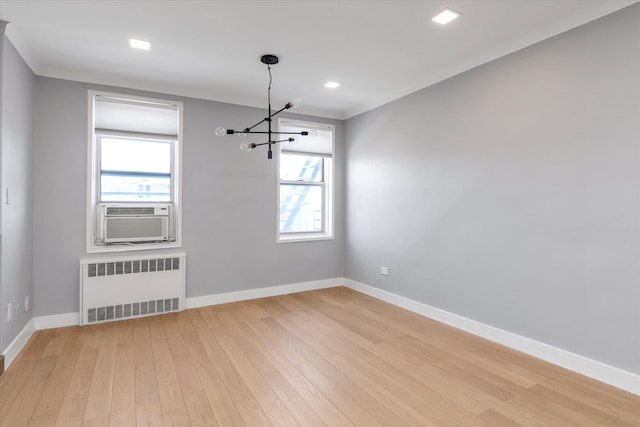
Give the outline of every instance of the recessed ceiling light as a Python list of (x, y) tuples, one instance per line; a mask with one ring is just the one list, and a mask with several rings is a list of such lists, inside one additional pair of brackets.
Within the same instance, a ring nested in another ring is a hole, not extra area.
[(130, 38), (132, 39), (129, 39), (131, 49), (132, 48), (146, 50), (150, 50), (150, 43), (151, 42), (142, 40), (134, 39)]
[(325, 82), (324, 87), (332, 89), (334, 89), (340, 86), (341, 84), (342, 83), (330, 81), (326, 83)]
[(461, 15), (460, 13), (453, 10), (449, 8), (446, 8), (438, 14), (432, 18), (432, 21), (439, 23), (443, 25), (444, 25), (457, 18)]

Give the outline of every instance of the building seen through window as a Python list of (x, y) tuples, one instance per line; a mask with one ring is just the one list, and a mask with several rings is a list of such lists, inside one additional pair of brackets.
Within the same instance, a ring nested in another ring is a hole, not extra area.
[(322, 231), (323, 191), (323, 157), (281, 153), (280, 163), (281, 180), (285, 181), (280, 185), (280, 233), (318, 232)]
[(137, 201), (156, 202), (169, 202), (171, 198), (171, 147), (170, 143), (148, 140), (120, 138), (99, 137), (101, 163), (100, 178), (100, 202), (133, 202)]

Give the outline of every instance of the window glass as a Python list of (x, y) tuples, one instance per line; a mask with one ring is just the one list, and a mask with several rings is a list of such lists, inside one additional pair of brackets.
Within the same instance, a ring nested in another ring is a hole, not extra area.
[(296, 181), (319, 182), (323, 181), (323, 157), (300, 155), (295, 155), (282, 153), (280, 159), (280, 179), (286, 181)]
[(134, 139), (100, 137), (100, 202), (122, 202), (133, 201), (166, 202), (171, 201), (171, 155), (172, 143)]
[(322, 232), (323, 190), (323, 186), (319, 185), (289, 184), (280, 184), (280, 233), (287, 233)]
[(103, 170), (149, 172), (170, 173), (171, 169), (171, 143), (146, 140), (103, 137), (101, 139), (101, 165)]
[(278, 242), (291, 242), (333, 238), (333, 150), (334, 130), (333, 126), (317, 123), (291, 121), (287, 119), (279, 119), (278, 124), (280, 132), (305, 132), (309, 134), (296, 136), (295, 142), (284, 141), (279, 146), (279, 166), (278, 237)]

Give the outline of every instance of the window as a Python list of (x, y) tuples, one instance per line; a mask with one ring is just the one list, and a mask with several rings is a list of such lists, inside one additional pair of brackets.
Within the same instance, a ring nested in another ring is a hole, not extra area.
[(314, 123), (292, 121), (285, 119), (279, 119), (279, 131), (288, 132), (308, 131), (310, 136), (299, 136), (294, 143), (286, 142), (280, 145), (279, 166), (278, 242), (297, 241), (333, 238), (333, 147), (334, 131), (333, 126)]
[(151, 202), (171, 202), (171, 175), (172, 143), (168, 142), (149, 139), (137, 139), (97, 135), (97, 140), (100, 161), (99, 202), (134, 202), (138, 201)]
[(181, 103), (95, 92), (91, 91), (89, 95), (90, 117), (89, 172), (87, 219), (87, 252), (133, 250), (180, 246), (181, 215), (180, 206), (180, 155)]

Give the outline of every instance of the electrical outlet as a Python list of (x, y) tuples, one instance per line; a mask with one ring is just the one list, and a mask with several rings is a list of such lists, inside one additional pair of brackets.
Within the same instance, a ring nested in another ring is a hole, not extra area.
[(7, 323), (11, 322), (11, 321), (13, 317), (13, 307), (11, 303), (8, 303), (6, 309), (6, 319)]
[(385, 275), (387, 276), (389, 275), (389, 271), (388, 267), (380, 267), (380, 273), (381, 275)]
[(25, 298), (24, 309), (25, 312), (28, 312), (30, 307), (30, 296), (26, 296)]

